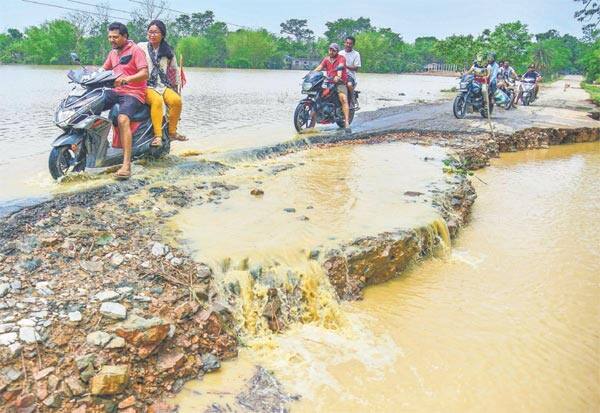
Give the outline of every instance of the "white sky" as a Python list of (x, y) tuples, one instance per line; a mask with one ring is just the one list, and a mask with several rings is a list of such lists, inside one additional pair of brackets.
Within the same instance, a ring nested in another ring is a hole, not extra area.
[[(553, 29), (580, 37), (582, 25), (572, 17), (578, 5), (572, 0), (506, 0), (481, 2), (461, 0), (348, 0), (341, 1), (311, 0), (288, 1), (276, 0), (221, 0), (217, 1), (167, 0), (172, 9), (190, 12), (213, 10), (218, 20), (254, 27), (263, 27), (278, 34), (280, 23), (290, 18), (307, 18), (310, 28), (320, 35), (325, 31), (324, 23), (342, 17), (370, 17), (372, 24), (378, 27), (388, 27), (402, 35), (405, 40), (411, 41), (420, 36), (434, 35), (439, 38), (454, 34), (478, 34), (485, 28), (492, 28), (499, 23), (519, 20), (528, 25), (533, 34)], [(63, 17), (68, 11), (16, 0), (0, 0), (2, 7), (0, 14), (0, 32), (12, 26), (21, 29), (51, 19)], [(74, 3), (67, 0), (34, 0), (41, 2), (94, 11), (94, 7)], [(129, 0), (109, 0), (110, 7), (127, 10), (134, 9), (138, 5)], [(98, 3), (98, 0), (78, 0), (88, 3)], [(124, 13), (112, 12), (117, 15)]]

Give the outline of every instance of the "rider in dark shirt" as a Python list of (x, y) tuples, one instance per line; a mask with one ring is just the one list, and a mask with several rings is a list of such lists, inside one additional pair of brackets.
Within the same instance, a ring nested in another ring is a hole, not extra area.
[[(533, 64), (528, 67), (528, 70), (522, 77), (523, 80), (533, 81), (535, 82), (534, 91), (534, 96), (536, 96), (536, 98), (539, 91), (539, 83), (542, 79), (542, 77), (540, 73), (535, 70), (535, 66)], [(519, 96), (519, 98), (522, 93), (522, 91), (520, 91)]]

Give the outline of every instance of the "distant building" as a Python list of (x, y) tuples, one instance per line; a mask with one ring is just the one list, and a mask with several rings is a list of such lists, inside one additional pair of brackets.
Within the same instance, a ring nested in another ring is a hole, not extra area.
[(284, 58), (285, 68), (293, 70), (310, 70), (314, 68), (320, 64), (321, 60), (312, 58), (287, 56)]

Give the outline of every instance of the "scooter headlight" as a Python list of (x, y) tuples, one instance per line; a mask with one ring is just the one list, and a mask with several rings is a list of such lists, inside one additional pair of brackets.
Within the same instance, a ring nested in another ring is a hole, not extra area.
[(76, 112), (75, 110), (69, 109), (65, 109), (57, 111), (55, 118), (55, 122), (57, 126), (62, 128), (66, 127), (71, 119), (75, 116)]

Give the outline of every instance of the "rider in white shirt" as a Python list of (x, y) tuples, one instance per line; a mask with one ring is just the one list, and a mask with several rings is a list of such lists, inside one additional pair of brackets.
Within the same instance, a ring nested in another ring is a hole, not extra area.
[(353, 49), (355, 44), (355, 38), (349, 35), (345, 40), (344, 49), (338, 53), (346, 58), (346, 66), (348, 73), (348, 80), (347, 84), (349, 100), (351, 106), (354, 106), (356, 103), (354, 99), (354, 91), (356, 87), (357, 83), (357, 72), (361, 65), (361, 60), (360, 53)]

